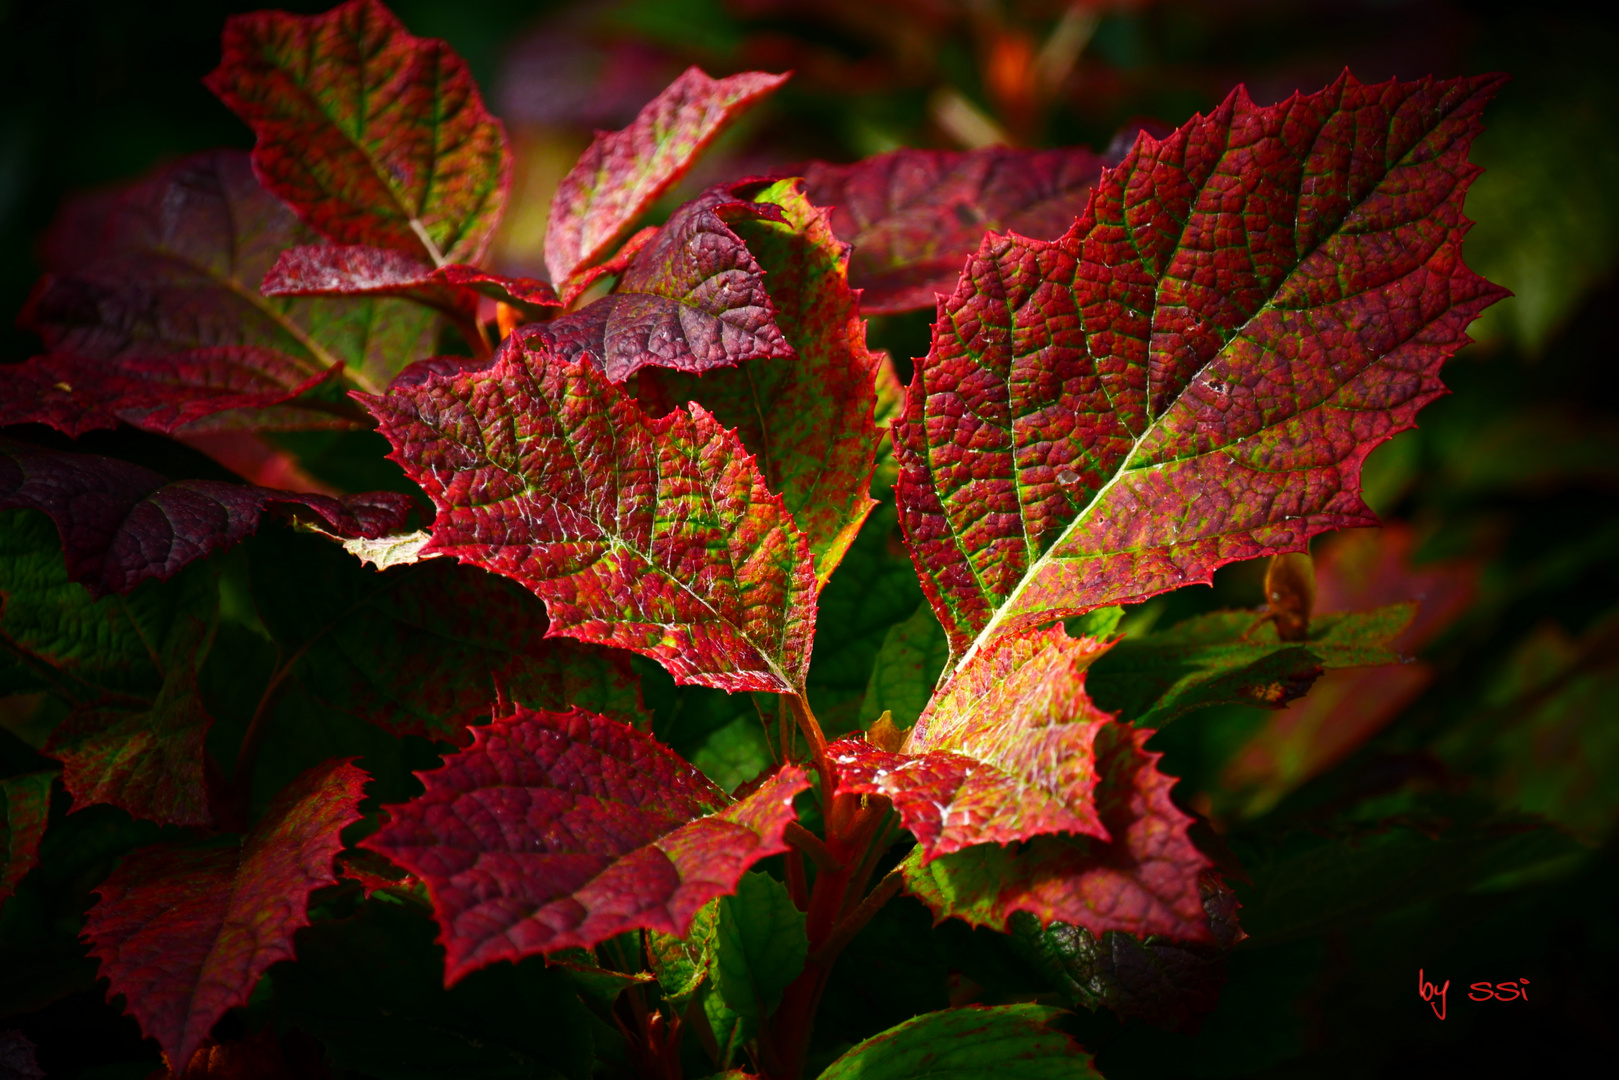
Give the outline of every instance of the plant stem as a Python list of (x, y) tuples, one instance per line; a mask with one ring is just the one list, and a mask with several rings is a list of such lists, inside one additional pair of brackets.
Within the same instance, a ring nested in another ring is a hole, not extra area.
[(782, 837), (797, 850), (810, 857), (821, 872), (835, 872), (845, 868), (843, 863), (836, 858), (826, 844), (798, 822), (789, 822)]
[(896, 866), (879, 883), (831, 932), (823, 945), (810, 956), (810, 962), (821, 964), (829, 968), (836, 957), (870, 920), (880, 908), (896, 895), (903, 883), (902, 870)]

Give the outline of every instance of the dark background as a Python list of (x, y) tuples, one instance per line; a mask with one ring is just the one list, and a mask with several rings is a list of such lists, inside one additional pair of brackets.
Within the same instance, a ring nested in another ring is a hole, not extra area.
[[(1488, 170), (1469, 196), (1468, 264), (1517, 293), (1474, 326), (1477, 341), (1446, 369), (1455, 392), (1370, 462), (1367, 489), (1376, 509), (1415, 530), (1419, 560), (1469, 560), (1479, 570), (1474, 604), (1421, 652), (1437, 676), (1411, 705), (1330, 769), (1285, 783), (1268, 812), (1245, 812), (1220, 782), (1221, 771), (1266, 718), (1242, 709), (1185, 717), (1158, 739), (1166, 771), (1185, 778), (1178, 796), (1209, 814), (1256, 882), (1239, 892), (1258, 925), (1286, 923), (1277, 906), (1328, 906), (1350, 895), (1344, 918), (1255, 939), (1235, 954), (1222, 1004), (1195, 1037), (1080, 1011), (1074, 1028), (1108, 1076), (1240, 1076), (1571, 1075), (1614, 1058), (1619, 950), (1619, 868), (1614, 843), (1619, 794), (1619, 650), (1611, 616), (1619, 602), (1619, 444), (1612, 266), (1619, 248), (1619, 33), (1584, 4), (1250, 0), (1097, 5), (1083, 50), (1063, 77), (1034, 92), (1017, 79), (1063, 16), (1064, 4), (647, 0), (611, 8), (502, 0), (400, 0), (392, 6), (414, 33), (446, 37), (468, 60), (492, 107), (510, 123), (520, 171), (498, 260), (531, 269), (548, 188), (596, 127), (617, 127), (687, 62), (718, 75), (754, 67), (800, 73), (781, 96), (724, 143), (705, 174), (812, 156), (849, 160), (899, 145), (959, 147), (966, 140), (945, 105), (963, 101), (1016, 142), (1106, 146), (1119, 127), (1143, 118), (1177, 125), (1243, 81), (1261, 103), (1322, 86), (1347, 65), (1362, 80), (1511, 72), (1473, 157)], [(39, 273), (33, 251), (64, 196), (125, 179), (195, 149), (251, 143), (248, 132), (198, 81), (216, 62), (223, 17), (258, 5), (198, 2), (42, 3), (0, 3), (0, 309), (17, 311)], [(1345, 821), (1390, 821), (1434, 836), (1486, 812), (1542, 813), (1581, 844), (1576, 855), (1498, 874), (1488, 853), (1393, 854), (1398, 866), (1335, 857), (1288, 863)], [(18, 1021), (66, 1077), (118, 1077), (118, 1055), (144, 1056), (132, 1024), (87, 989)], [(1161, 623), (1208, 607), (1258, 603), (1255, 571), (1239, 567), (1155, 611)], [(927, 318), (875, 320), (871, 335), (901, 362), (927, 348)], [(1529, 978), (1530, 1002), (1467, 1002), (1466, 983)], [(1417, 968), (1451, 984), (1448, 1019), (1440, 1023), (1416, 995)], [(1312, 866), (1290, 900), (1265, 889), (1266, 868)], [(1, 360), (22, 360), (38, 344), (7, 324)]]

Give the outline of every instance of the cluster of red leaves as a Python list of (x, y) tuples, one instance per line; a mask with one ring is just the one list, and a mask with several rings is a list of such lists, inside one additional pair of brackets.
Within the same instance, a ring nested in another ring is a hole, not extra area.
[[(118, 422), (178, 434), (354, 423), (353, 406), (318, 393), (343, 376), (436, 511), (422, 556), (447, 555), (513, 579), (546, 603), (550, 634), (651, 656), (680, 682), (804, 698), (819, 595), (870, 509), (879, 398), (898, 396), (886, 360), (866, 350), (861, 314), (921, 307), (953, 284), (894, 426), (899, 517), (911, 556), (952, 652), (932, 701), (903, 742), (837, 741), (817, 762), (831, 791), (890, 802), (917, 841), (904, 880), (938, 914), (1003, 928), (1016, 912), (1105, 932), (1213, 940), (1198, 884), (1212, 864), (1193, 844), (1146, 738), (1090, 701), (1084, 672), (1110, 644), (1068, 635), (1055, 621), (1202, 580), (1229, 561), (1302, 549), (1316, 532), (1373, 521), (1359, 496), (1360, 463), (1442, 390), (1437, 373), (1479, 311), (1502, 294), (1461, 264), (1468, 148), (1498, 78), (1361, 85), (1346, 75), (1324, 91), (1259, 108), (1241, 91), (1161, 140), (1144, 135), (1114, 168), (1084, 150), (910, 153), (711, 187), (656, 228), (624, 237), (724, 128), (784, 77), (682, 75), (622, 131), (599, 136), (556, 191), (544, 249), (549, 283), (480, 268), (512, 172), (505, 139), (460, 60), (443, 43), (414, 38), (375, 0), (353, 0), (320, 17), (264, 13), (230, 19), (212, 88), (259, 136), (250, 163), (225, 153), (185, 162), (58, 239), (63, 254), (26, 313), (49, 352), (12, 372), (0, 422), (48, 424), (70, 435)], [(634, 928), (679, 935), (758, 860), (781, 851), (806, 774), (787, 763), (734, 801), (641, 728), (570, 704), (564, 700), (505, 706), (364, 844), (426, 882), (448, 952), (448, 981), (493, 962), (595, 943)], [(358, 808), (363, 773), (334, 761), (290, 785), (242, 840), (138, 851), (102, 887), (86, 931), (112, 985), (173, 1062), (188, 1062), (210, 1028), (290, 946)], [(97, 591), (125, 592), (249, 535), (266, 509), (291, 512), (340, 537), (375, 539), (404, 527), (409, 501), (384, 495), (335, 498), (164, 477), (121, 461), (0, 444), (0, 507), (43, 509), (59, 526), (71, 575)], [(9, 844), (38, 845), (40, 793), (6, 787)], [(463, 329), (474, 356), (421, 359), (439, 315)], [(421, 708), (454, 729), (479, 707), (454, 695)], [(385, 727), (458, 736), (413, 718), (379, 717)], [(0, 881), (9, 887), (27, 856), (9, 851)], [(110, 796), (70, 777), (79, 803)], [(587, 288), (610, 277), (612, 291), (580, 307)]]

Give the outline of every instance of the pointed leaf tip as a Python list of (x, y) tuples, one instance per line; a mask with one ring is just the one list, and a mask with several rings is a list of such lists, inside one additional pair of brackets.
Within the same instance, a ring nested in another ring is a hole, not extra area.
[(687, 173), (703, 150), (746, 110), (781, 85), (788, 76), (749, 72), (716, 80), (692, 66), (648, 104), (628, 127), (616, 132), (600, 134), (560, 184), (552, 200), (545, 246), (545, 261), (552, 281), (564, 292), (572, 279), (601, 259), (634, 222), (661, 195)]

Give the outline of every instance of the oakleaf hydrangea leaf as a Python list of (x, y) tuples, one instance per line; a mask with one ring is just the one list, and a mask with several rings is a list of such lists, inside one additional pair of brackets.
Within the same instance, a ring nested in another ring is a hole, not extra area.
[(769, 185), (752, 196), (756, 203), (780, 207), (781, 218), (738, 219), (732, 226), (762, 268), (775, 305), (775, 321), (796, 359), (759, 360), (694, 376), (652, 365), (641, 369), (638, 381), (639, 398), (660, 413), (679, 401), (697, 401), (725, 426), (734, 428), (758, 461), (767, 481), (808, 538), (822, 586), (836, 568), (875, 502), (868, 496), (878, 439), (874, 418), (880, 357), (868, 351), (857, 296), (847, 285), (848, 247), (832, 234), (827, 213), (810, 205), (794, 180)]
[(365, 843), (427, 882), (447, 950), (446, 983), (452, 983), (485, 964), (573, 947), (587, 947), (636, 927), (683, 936), (698, 910), (716, 897), (733, 891), (749, 865), (786, 849), (781, 833), (793, 818), (792, 797), (809, 785), (803, 771), (789, 765), (736, 804), (669, 749), (632, 727), (577, 709), (564, 713), (530, 711), (519, 704), (512, 713), (474, 731), (474, 746), (449, 757), (441, 769), (419, 774), (427, 791), (407, 804), (390, 808), (391, 821)]
[(646, 364), (694, 373), (767, 358), (790, 359), (794, 354), (773, 317), (775, 310), (765, 286), (763, 269), (731, 224), (757, 218), (782, 219), (779, 207), (738, 197), (745, 184), (715, 186), (680, 208), (628, 263), (611, 295), (535, 329), (557, 354), (572, 360), (586, 355), (615, 382), (621, 382)]
[(78, 807), (108, 802), (135, 816), (164, 824), (209, 825), (213, 817), (208, 804), (205, 768), (205, 741), (213, 720), (203, 705), (197, 686), (197, 670), (209, 649), (214, 628), (211, 611), (192, 610), (181, 613), (170, 626), (166, 640), (153, 643), (162, 682), (151, 702), (112, 698), (75, 707), (51, 735), (44, 752), (63, 762), (63, 784)]
[(1007, 844), (1059, 831), (1110, 839), (1092, 799), (1098, 776), (1094, 740), (1111, 718), (1094, 706), (1084, 692), (1084, 669), (1107, 647), (1093, 639), (1069, 638), (1060, 626), (1046, 631), (1004, 636), (942, 687), (911, 732), (901, 752), (884, 751), (858, 736), (833, 743), (827, 754), (837, 766), (840, 790), (888, 797), (918, 842), (921, 864), (978, 843)]
[(803, 168), (807, 195), (814, 204), (833, 208), (832, 225), (837, 235), (855, 246), (850, 272), (866, 314), (889, 314), (933, 307), (937, 295), (950, 293), (965, 263), (988, 231), (1009, 232), (1041, 240), (1057, 240), (1086, 208), (1091, 190), (1101, 174), (1103, 159), (1083, 147), (1031, 150), (994, 146), (970, 151), (898, 150), (846, 165), (812, 162)]
[(1463, 196), (1476, 171), (1465, 155), (1500, 76), (1365, 86), (1346, 75), (1323, 91), (1260, 108), (1240, 88), (1208, 116), (1195, 118), (1161, 141), (1146, 135), (1098, 184), (1087, 212), (1057, 242), (990, 236), (969, 263), (955, 292), (941, 304), (932, 350), (919, 364), (894, 436), (902, 472), (895, 492), (913, 559), (958, 660), (996, 635), (1198, 582), (1230, 561), (1302, 548), (1316, 532), (1376, 522), (1359, 495), (1359, 467), (1373, 447), (1412, 424), (1418, 409), (1442, 393), (1438, 367), (1466, 340), (1466, 324), (1504, 292), (1470, 272), (1460, 259)]
[(265, 296), (398, 296), (417, 301), (463, 318), (475, 318), (479, 294), (510, 304), (530, 320), (543, 317), (546, 309), (561, 305), (550, 284), (533, 279), (508, 277), (463, 264), (448, 264), (435, 267), (405, 252), (368, 245), (304, 245), (283, 251), (260, 285)]
[(53, 519), (62, 538), (69, 576), (97, 594), (128, 592), (147, 579), (168, 579), (190, 562), (238, 542), (254, 532), (267, 509), (312, 517), (327, 531), (342, 537), (383, 535), (402, 526), (411, 507), (409, 497), (386, 491), (337, 498), (206, 480), (169, 481), (147, 468), (112, 458), (48, 450), (0, 438), (0, 509), (25, 508), (41, 510)]
[(1211, 865), (1186, 836), (1191, 819), (1169, 797), (1175, 781), (1156, 770), (1160, 754), (1143, 749), (1151, 732), (1111, 722), (1097, 728), (1094, 746), (1096, 776), (1095, 807), (1111, 841), (1082, 836), (1040, 836), (1014, 849), (993, 843), (981, 844), (927, 861), (921, 845), (904, 862), (906, 886), (941, 918), (952, 916), (1003, 931), (1011, 914), (1026, 910), (1044, 925), (1060, 920), (1100, 935), (1112, 930), (1193, 942), (1213, 940), (1198, 886), (1199, 875)]
[(1372, 611), (1319, 616), (1311, 621), (1305, 642), (1281, 642), (1274, 624), (1249, 611), (1215, 612), (1189, 619), (1164, 631), (1124, 638), (1090, 672), (1089, 686), (1099, 703), (1126, 721), (1155, 729), (1192, 710), (1215, 704), (1241, 704), (1280, 708), (1305, 694), (1324, 670), (1399, 663), (1402, 657), (1392, 644), (1411, 622), (1416, 605), (1398, 604)]
[(219, 150), (193, 156), (159, 170), (111, 200), (70, 202), (54, 229), (59, 233), (96, 236), (93, 245), (62, 238), (46, 247), (48, 275), (40, 283), (19, 321), (42, 336), (50, 352), (92, 361), (129, 357), (143, 360), (228, 346), (251, 346), (274, 350), (306, 378), (325, 373), (340, 363), (363, 385), (384, 386), (404, 364), (431, 351), (438, 319), (432, 312), (399, 300), (383, 298), (311, 299), (261, 297), (259, 284), (285, 248), (313, 243), (319, 238), (256, 181), (246, 152)]
[(843, 1054), (821, 1074), (820, 1080), (912, 1080), (924, 1076), (930, 1080), (980, 1080), (988, 1075), (1011, 1080), (1100, 1080), (1089, 1059), (1069, 1037), (1049, 1027), (1063, 1011), (1030, 1003), (988, 1007), (971, 1005), (923, 1014), (863, 1041)]
[(815, 577), (808, 545), (736, 437), (698, 405), (652, 421), (590, 364), (563, 361), (546, 348), (536, 326), (517, 331), (503, 343), (493, 368), (397, 387), (385, 398), (362, 398), (395, 448), (393, 456), (432, 499), (438, 511), (427, 552), (450, 555), (516, 579), (545, 600), (554, 633), (629, 649), (658, 659), (679, 682), (742, 690), (788, 692), (803, 685), (815, 619)]
[(121, 994), (146, 1035), (156, 1039), (170, 1063), (187, 1062), (218, 1019), (231, 1007), (245, 1004), (260, 975), (274, 962), (293, 958), (293, 932), (308, 924), (307, 901), (312, 890), (335, 883), (332, 861), (342, 846), (339, 831), (360, 818), (357, 809), (366, 774), (349, 764), (333, 760), (305, 773), (284, 790), (240, 844), (201, 846), (160, 845), (135, 852), (97, 890), (100, 898), (87, 915), (85, 933), (112, 994)]
[(479, 261), (503, 210), (511, 169), (503, 127), (486, 109), (465, 62), (440, 40), (416, 38), (377, 0), (351, 0), (324, 14), (304, 17), (271, 10), (227, 19), (221, 64), (204, 79), (209, 88), (253, 129), (258, 139), (252, 157), (259, 178), (309, 225), (338, 244), (366, 244), (428, 255), (434, 263)]
[(49, 808), (51, 782), (56, 774), (52, 772), (38, 772), (0, 779), (0, 906), (14, 892), (19, 882), (38, 861), (38, 848), (45, 831)]
[(700, 153), (741, 114), (784, 82), (786, 77), (751, 71), (715, 81), (693, 66), (643, 108), (628, 128), (598, 136), (555, 191), (550, 209), (544, 259), (552, 282), (562, 289), (581, 271), (600, 260), (648, 207), (687, 173)]
[[(25, 363), (0, 367), (0, 426), (22, 423), (43, 423), (74, 438), (90, 430), (114, 428), (122, 421), (140, 429), (167, 434), (238, 426), (226, 415), (234, 410), (263, 409), (287, 402), (342, 372), (341, 365), (312, 374), (276, 350), (255, 346), (220, 346), (151, 357), (131, 356), (93, 360), (60, 353), (36, 357)], [(275, 425), (274, 421), (256, 416), (247, 424), (258, 431)], [(314, 427), (307, 418), (297, 422), (288, 413), (289, 426)]]

